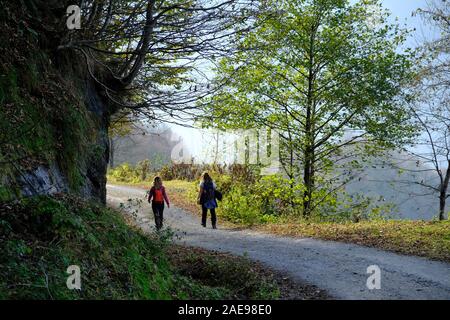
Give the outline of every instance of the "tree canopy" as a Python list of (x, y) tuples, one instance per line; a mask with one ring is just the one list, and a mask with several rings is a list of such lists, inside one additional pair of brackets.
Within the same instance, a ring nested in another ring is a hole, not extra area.
[(279, 130), (282, 138), (281, 158), (287, 173), (292, 177), (302, 176), (305, 189), (303, 206), (305, 215), (309, 214), (320, 201), (312, 201), (315, 193), (323, 193), (324, 188), (330, 191), (348, 181), (350, 175), (334, 170), (339, 163), (357, 163), (357, 157), (366, 155), (381, 145), (390, 146), (406, 142), (415, 131), (409, 120), (410, 114), (404, 101), (411, 98), (401, 88), (413, 76), (411, 55), (409, 51), (401, 52), (398, 47), (404, 43), (407, 32), (396, 25), (387, 23), (389, 13), (382, 10), (380, 0), (363, 0), (353, 4), (345, 0), (293, 0), (289, 1), (266, 1), (266, 5), (278, 14), (258, 19), (254, 29), (237, 40), (240, 50), (234, 55), (220, 60), (217, 69), (217, 83), (226, 83), (207, 104), (205, 124), (225, 128), (245, 128), (265, 126)]
[[(217, 1), (195, 0), (173, 0), (167, 1), (145, 0), (89, 0), (78, 2), (81, 9), (81, 29), (67, 30), (66, 26), (60, 26), (63, 36), (57, 45), (58, 50), (75, 50), (81, 53), (85, 60), (90, 75), (104, 91), (111, 102), (111, 114), (124, 109), (132, 110), (135, 116), (143, 116), (148, 119), (173, 121), (192, 116), (195, 110), (192, 102), (209, 93), (206, 76), (200, 66), (215, 57), (231, 53), (228, 44), (234, 34), (247, 28), (246, 24), (259, 10), (259, 2), (252, 0), (231, 0)], [(68, 5), (74, 3), (50, 1), (47, 6), (53, 10), (60, 8), (65, 10)], [(234, 28), (235, 23), (239, 23), (242, 28)]]

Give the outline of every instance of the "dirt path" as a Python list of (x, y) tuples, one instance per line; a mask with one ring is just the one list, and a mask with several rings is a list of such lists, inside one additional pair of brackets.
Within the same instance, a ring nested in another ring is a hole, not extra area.
[[(170, 226), (176, 233), (178, 243), (241, 255), (246, 255), (250, 258), (261, 262), (275, 270), (283, 272), (292, 279), (312, 284), (327, 291), (332, 296), (341, 299), (450, 299), (450, 264), (428, 260), (424, 258), (405, 256), (376, 249), (350, 244), (305, 238), (296, 239), (265, 234), (244, 230), (238, 231), (222, 229), (215, 230), (211, 230), (209, 221), (206, 229), (201, 226), (198, 218), (178, 208), (165, 209), (165, 226)], [(153, 228), (154, 222), (150, 207), (145, 201), (145, 190), (131, 187), (108, 185), (108, 204), (117, 207), (121, 203), (127, 203), (129, 199), (143, 199), (142, 206), (131, 205), (127, 211), (136, 210), (138, 220), (144, 229)], [(369, 290), (366, 285), (367, 279), (370, 275), (366, 273), (368, 266), (377, 265), (381, 271), (381, 289)]]

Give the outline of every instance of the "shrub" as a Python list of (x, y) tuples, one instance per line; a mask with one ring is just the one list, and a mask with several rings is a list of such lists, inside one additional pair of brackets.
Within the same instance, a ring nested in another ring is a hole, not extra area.
[(248, 188), (241, 184), (235, 184), (228, 192), (224, 198), (221, 205), (221, 215), (226, 219), (232, 222), (243, 224), (250, 225), (254, 224), (260, 221), (260, 203), (253, 201), (254, 200), (252, 196), (249, 192)]
[(128, 182), (133, 179), (134, 173), (132, 169), (128, 163), (125, 163), (113, 169), (109, 170), (108, 175), (110, 179), (119, 182)]
[(171, 163), (170, 165), (166, 165), (162, 167), (159, 173), (164, 180), (181, 180), (194, 181), (199, 179), (202, 173), (206, 171), (209, 172), (214, 179), (219, 179), (224, 175), (232, 176), (234, 180), (245, 182), (252, 182), (256, 181), (257, 174), (259, 170), (257, 166), (253, 167), (236, 164), (229, 165), (213, 164), (189, 164), (185, 163), (181, 164)]
[(174, 176), (172, 171), (170, 167), (166, 165), (162, 167), (159, 173), (159, 174), (162, 179), (167, 181), (174, 180)]
[(297, 183), (292, 179), (287, 179), (279, 175), (274, 175), (270, 176), (264, 176), (254, 186), (256, 194), (261, 198), (263, 213), (270, 215), (277, 215), (296, 214), (300, 213), (304, 188), (303, 184)]
[(151, 177), (150, 162), (149, 160), (144, 160), (140, 162), (139, 161), (138, 166), (134, 167), (127, 163), (125, 163), (115, 168), (108, 171), (108, 179), (114, 182), (137, 183), (147, 181), (147, 179)]
[(145, 181), (150, 177), (151, 173), (151, 164), (150, 160), (146, 159), (141, 161), (136, 165), (135, 171), (139, 176), (140, 181)]
[[(293, 179), (288, 179), (278, 175), (264, 176), (257, 180), (243, 182), (230, 175), (218, 175), (216, 179), (219, 188), (225, 195), (219, 210), (220, 215), (231, 222), (249, 225), (258, 223), (275, 222), (281, 220), (302, 220), (307, 218), (302, 216), (304, 186)], [(328, 222), (358, 222), (364, 220), (382, 219), (393, 210), (392, 205), (380, 203), (364, 195), (349, 195), (342, 189), (331, 192), (327, 189), (317, 189), (313, 195), (316, 205), (312, 214), (307, 221)]]

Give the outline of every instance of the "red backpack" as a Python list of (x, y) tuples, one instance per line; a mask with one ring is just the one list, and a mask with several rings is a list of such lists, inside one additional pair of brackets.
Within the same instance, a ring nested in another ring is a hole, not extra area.
[(158, 189), (154, 188), (153, 200), (156, 202), (160, 203), (164, 202), (163, 193), (162, 188)]

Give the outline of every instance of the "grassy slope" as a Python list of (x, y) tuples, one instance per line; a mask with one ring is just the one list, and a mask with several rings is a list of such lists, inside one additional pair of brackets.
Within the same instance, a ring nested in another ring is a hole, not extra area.
[[(169, 240), (164, 236), (148, 236), (126, 224), (121, 214), (97, 204), (85, 202), (73, 197), (60, 196), (55, 198), (43, 197), (32, 198), (18, 202), (0, 203), (0, 299), (203, 299), (258, 298), (266, 299), (279, 297), (278, 285), (272, 278), (256, 272), (244, 260), (237, 261), (227, 258), (219, 258), (210, 253), (194, 254), (188, 249), (168, 250)], [(82, 277), (82, 291), (68, 290), (66, 286), (67, 277), (66, 270), (69, 265), (80, 265)], [(197, 266), (197, 274), (191, 275), (185, 267), (187, 262)], [(209, 277), (212, 270), (233, 270), (218, 274), (212, 283)], [(234, 278), (240, 279), (239, 284), (229, 280)]]
[[(205, 250), (200, 248), (181, 246), (171, 246), (169, 250), (169, 260), (175, 265), (177, 270), (182, 274), (195, 279), (206, 285), (216, 287), (219, 285), (223, 285), (233, 288), (234, 294), (233, 299), (238, 299), (250, 296), (257, 298), (275, 297), (279, 295), (281, 299), (309, 300), (326, 299), (332, 298), (323, 290), (311, 285), (292, 280), (283, 273), (274, 271), (261, 264), (245, 258), (221, 252)], [(257, 295), (253, 295), (256, 291)]]
[[(399, 253), (427, 257), (433, 259), (450, 262), (450, 221), (388, 221), (378, 220), (376, 221), (364, 221), (357, 223), (323, 223), (283, 222), (252, 226), (256, 230), (287, 236), (298, 237), (309, 237), (361, 244)], [(175, 204), (193, 213), (198, 213), (199, 209), (195, 202), (195, 187), (192, 182), (180, 181), (166, 181), (165, 184), (172, 199)], [(220, 219), (220, 208), (218, 214)]]

